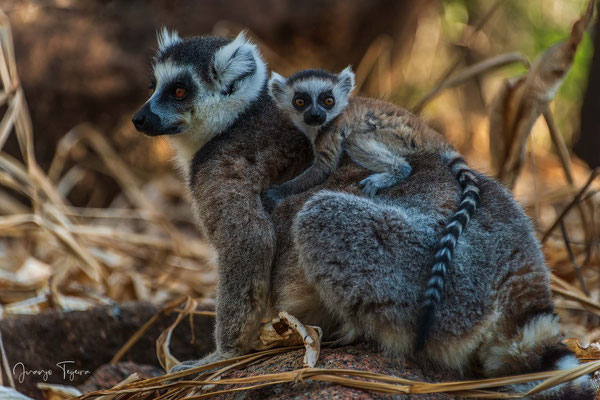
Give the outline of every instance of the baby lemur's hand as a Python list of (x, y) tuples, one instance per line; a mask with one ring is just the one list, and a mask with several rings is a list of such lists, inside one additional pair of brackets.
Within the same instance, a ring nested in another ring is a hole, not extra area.
[(261, 199), (264, 209), (270, 214), (276, 206), (284, 199), (284, 196), (278, 185), (273, 185), (268, 189), (261, 193)]

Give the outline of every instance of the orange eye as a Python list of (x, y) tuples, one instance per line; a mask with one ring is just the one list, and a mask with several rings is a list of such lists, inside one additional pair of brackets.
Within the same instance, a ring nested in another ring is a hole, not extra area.
[(300, 107), (304, 106), (305, 102), (303, 99), (299, 98), (295, 100), (295, 105), (299, 107)]
[(334, 100), (333, 97), (326, 97), (323, 102), (327, 106), (331, 106), (334, 104)]
[(186, 89), (181, 87), (177, 87), (179, 88), (176, 88), (174, 94), (177, 99), (183, 99), (186, 95)]

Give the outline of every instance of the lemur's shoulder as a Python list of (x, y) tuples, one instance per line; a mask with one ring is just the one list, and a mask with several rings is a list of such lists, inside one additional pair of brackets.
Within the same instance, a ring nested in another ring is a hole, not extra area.
[[(245, 112), (241, 114), (231, 126), (212, 139), (195, 154), (191, 165), (190, 184), (194, 185), (199, 181), (198, 176), (205, 167), (212, 173), (220, 173), (230, 176), (235, 175), (231, 172), (243, 165), (245, 171), (254, 167), (257, 174), (263, 174), (267, 177), (282, 170), (281, 164), (292, 158), (303, 160), (310, 158), (310, 145), (304, 137), (275, 105), (265, 91)], [(247, 177), (239, 176), (244, 181)]]

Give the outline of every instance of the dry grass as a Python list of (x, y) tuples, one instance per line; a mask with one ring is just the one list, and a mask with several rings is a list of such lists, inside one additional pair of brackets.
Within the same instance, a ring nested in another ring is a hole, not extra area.
[[(600, 358), (568, 370), (543, 372), (508, 377), (468, 381), (436, 383), (418, 382), (392, 376), (364, 371), (337, 369), (305, 368), (291, 371), (236, 378), (224, 378), (220, 376), (232, 367), (239, 368), (260, 359), (299, 348), (298, 347), (273, 349), (244, 356), (154, 378), (134, 382), (106, 390), (97, 391), (80, 396), (79, 399), (95, 398), (101, 396), (105, 398), (117, 398), (122, 395), (149, 395), (153, 398), (190, 398), (194, 399), (213, 397), (221, 394), (254, 389), (265, 386), (311, 380), (334, 383), (348, 387), (382, 393), (401, 394), (449, 393), (459, 397), (472, 397), (498, 399), (523, 398), (600, 369)], [(514, 393), (504, 391), (494, 391), (489, 389), (525, 383), (534, 382), (538, 384), (526, 393)], [(207, 370), (219, 369), (216, 373), (206, 373)], [(212, 391), (202, 393), (207, 386)], [(192, 381), (188, 378), (192, 376), (196, 376)], [(230, 387), (223, 390), (219, 387)], [(216, 390), (211, 389), (216, 386)]]
[[(2, 315), (36, 313), (48, 308), (68, 310), (89, 308), (94, 305), (137, 299), (169, 304), (135, 335), (113, 359), (115, 363), (157, 318), (171, 312), (179, 312), (181, 317), (196, 313), (196, 301), (188, 300), (182, 310), (182, 296), (190, 296), (199, 302), (210, 303), (214, 297), (215, 274), (211, 251), (190, 223), (189, 208), (176, 200), (185, 197), (183, 185), (175, 178), (163, 176), (146, 180), (120, 157), (100, 132), (87, 125), (77, 126), (65, 135), (47, 172), (41, 170), (33, 155), (33, 135), (25, 101), (17, 76), (8, 21), (0, 14), (0, 79), (3, 88), (0, 92), (0, 105), (6, 105), (6, 112), (0, 123), (0, 150), (10, 134), (16, 135), (21, 151), (20, 160), (0, 151), (0, 300)], [(600, 368), (600, 355), (589, 353), (587, 343), (600, 342), (600, 286), (599, 259), (600, 241), (597, 216), (599, 207), (597, 170), (592, 171), (570, 156), (550, 111), (543, 110), (558, 157), (530, 148), (531, 159), (527, 161), (515, 188), (516, 196), (534, 217), (552, 272), (552, 288), (564, 328), (568, 335), (580, 339), (567, 341), (581, 358), (590, 362), (569, 370), (477, 381), (431, 384), (358, 371), (306, 368), (294, 371), (235, 379), (221, 378), (222, 374), (260, 359), (291, 350), (287, 348), (267, 350), (196, 369), (151, 379), (129, 382), (109, 390), (87, 394), (83, 398), (107, 395), (162, 393), (162, 397), (187, 394), (205, 385), (216, 385), (217, 390), (196, 394), (193, 398), (211, 397), (221, 393), (302, 380), (328, 381), (342, 385), (385, 393), (417, 393), (450, 392), (458, 396), (488, 398), (519, 398), (524, 395), (488, 390), (499, 386), (522, 382), (543, 381), (532, 391), (538, 391)], [(374, 42), (357, 68), (357, 81), (364, 93), (382, 95), (392, 93), (401, 82), (397, 63), (415, 63), (391, 55), (392, 38), (382, 37)], [(75, 208), (66, 200), (77, 185), (99, 171), (117, 182), (119, 194), (109, 208)], [(445, 89), (456, 87), (499, 66), (515, 62), (530, 64), (520, 54), (512, 53), (493, 58), (455, 73), (460, 63), (452, 63), (432, 91), (417, 104), (419, 109)], [(489, 151), (474, 146), (465, 150), (472, 165), (488, 167)], [(170, 330), (158, 342), (159, 359), (167, 369), (175, 362), (168, 350)], [(469, 37), (475, 37), (497, 8), (498, 1)], [(201, 374), (194, 380), (173, 381), (213, 368), (220, 368), (217, 372)], [(221, 24), (215, 27), (223, 34), (237, 29)], [(278, 64), (284, 69), (294, 68), (280, 59)], [(277, 58), (266, 49), (267, 57)], [(472, 139), (477, 144), (479, 132)]]

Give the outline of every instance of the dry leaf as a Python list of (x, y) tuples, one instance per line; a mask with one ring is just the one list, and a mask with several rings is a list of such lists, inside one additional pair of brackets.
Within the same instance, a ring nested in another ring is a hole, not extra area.
[(7, 315), (32, 314), (37, 314), (46, 309), (49, 308), (48, 297), (44, 294), (34, 297), (30, 297), (25, 300), (12, 303), (8, 304), (4, 306), (4, 313)]
[(279, 313), (279, 318), (275, 318), (270, 322), (263, 324), (260, 331), (260, 339), (261, 343), (256, 350), (263, 350), (279, 346), (285, 346), (304, 345), (306, 350), (303, 362), (305, 366), (314, 367), (318, 360), (320, 352), (320, 344), (322, 336), (322, 328), (304, 325), (295, 317), (284, 311)]
[(156, 341), (156, 351), (157, 357), (162, 368), (167, 372), (168, 372), (176, 365), (180, 363), (170, 352), (169, 347), (172, 334), (176, 326), (187, 316), (193, 314), (197, 307), (197, 301), (189, 297), (188, 297), (184, 307), (183, 311), (179, 313), (172, 325), (163, 332)]
[[(116, 385), (113, 387), (118, 388), (124, 386), (131, 383), (142, 381), (144, 379), (136, 372), (127, 377), (127, 378), (120, 382)], [(106, 396), (101, 396), (96, 399), (99, 400), (109, 400), (113, 399), (118, 398), (118, 396), (110, 395), (104, 395)]]
[(588, 344), (586, 347), (580, 344), (577, 338), (568, 338), (563, 341), (571, 351), (573, 351), (579, 359), (590, 360), (600, 360), (600, 343), (597, 342)]
[(591, 19), (593, 11), (593, 0), (589, 0), (586, 12), (573, 26), (570, 37), (565, 41), (554, 45), (537, 58), (532, 68), (526, 75), (506, 81), (490, 105), (490, 149), (492, 157), (492, 163), (499, 179), (509, 187), (513, 187), (524, 161), (527, 139), (536, 120), (548, 107), (572, 64), (578, 46)]
[(70, 399), (74, 397), (82, 395), (82, 394), (76, 387), (57, 384), (50, 384), (41, 382), (36, 384), (37, 388), (41, 390), (43, 394), (45, 399), (50, 400), (65, 400)]

